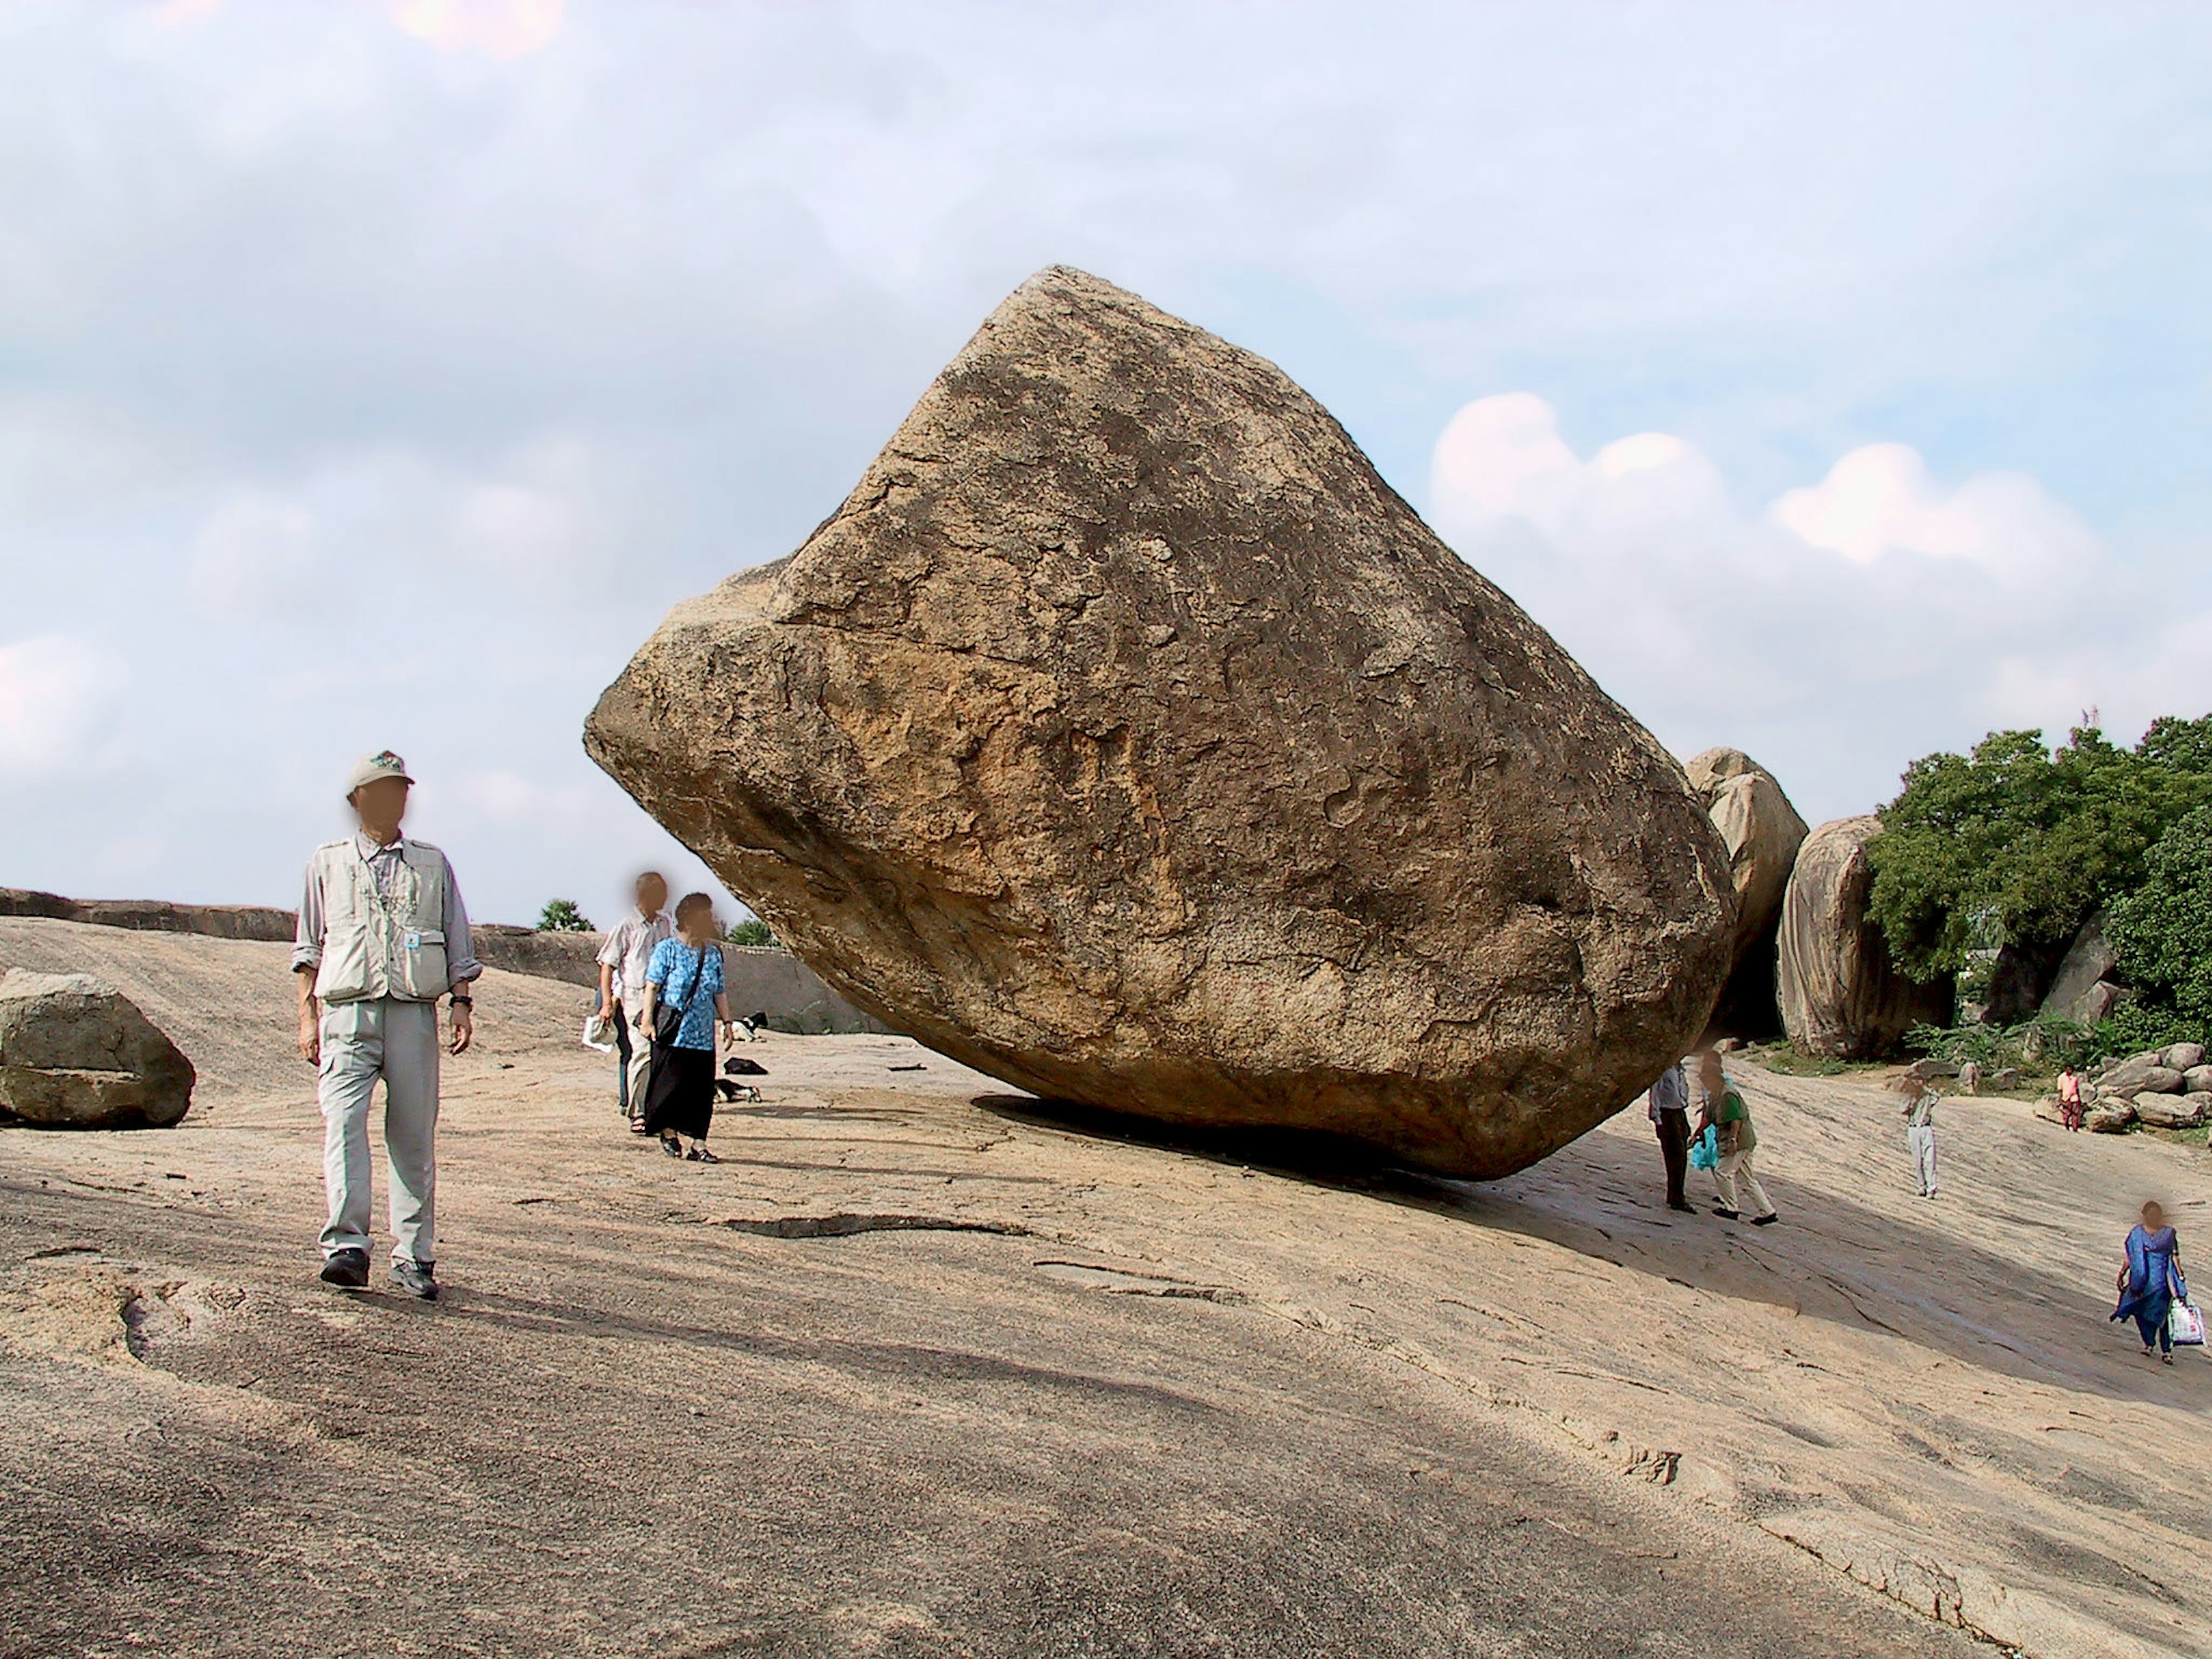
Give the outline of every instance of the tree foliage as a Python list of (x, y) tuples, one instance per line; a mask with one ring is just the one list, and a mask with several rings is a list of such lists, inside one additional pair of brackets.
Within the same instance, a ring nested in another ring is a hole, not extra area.
[(1881, 813), (1885, 831), (1868, 848), (1874, 875), (1869, 908), (1903, 970), (1922, 981), (1966, 968), (1971, 951), (2009, 944), (2063, 949), (2093, 911), (2142, 884), (2149, 850), (2178, 819), (2212, 800), (2212, 715), (2194, 721), (2161, 717), (2132, 750), (2118, 747), (2094, 727), (2076, 728), (2057, 751), (2046, 749), (2040, 731), (1994, 732), (1966, 756), (1936, 753), (1908, 767), (1901, 792)]
[(775, 948), (777, 944), (768, 924), (754, 917), (738, 923), (728, 931), (727, 939), (730, 943), (742, 946)]
[(2212, 1027), (2212, 806), (2199, 806), (2172, 823), (2148, 852), (2142, 884), (2114, 903), (2106, 927), (2121, 971), (2148, 1015), (2170, 1014), (2195, 1031)]
[(538, 930), (553, 932), (593, 932), (593, 924), (583, 915), (574, 901), (564, 898), (553, 898), (544, 905), (538, 923)]

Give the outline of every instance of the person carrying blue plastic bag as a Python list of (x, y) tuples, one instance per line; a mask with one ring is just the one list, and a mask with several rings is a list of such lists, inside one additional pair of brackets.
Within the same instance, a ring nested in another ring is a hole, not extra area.
[(1778, 1217), (1757, 1176), (1753, 1158), (1759, 1141), (1747, 1101), (1725, 1076), (1718, 1051), (1706, 1048), (1699, 1056), (1701, 1111), (1698, 1129), (1700, 1139), (1709, 1131), (1715, 1133), (1717, 1155), (1714, 1171), (1721, 1200), (1714, 1213), (1729, 1220), (1740, 1219), (1739, 1188), (1755, 1206), (1753, 1225), (1771, 1225)]

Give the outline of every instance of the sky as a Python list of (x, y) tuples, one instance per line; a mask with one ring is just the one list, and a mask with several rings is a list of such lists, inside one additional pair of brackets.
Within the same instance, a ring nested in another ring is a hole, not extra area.
[(583, 715), (671, 605), (805, 539), (985, 314), (1036, 267), (1080, 264), (1279, 362), (1333, 410), (1394, 485), (1680, 756), (1723, 742), (1752, 752), (1814, 822), (1873, 809), (1913, 757), (2018, 725), (2059, 736), (2088, 709), (2129, 742), (2153, 715), (2212, 710), (2212, 13), (2191, 5), (1566, 3), (868, 3), (619, 0), (0, 0), (0, 882), (87, 896), (292, 903), (307, 849), (343, 828), (343, 779), (357, 755), (394, 747), (422, 780), (410, 829), (448, 848), (478, 917), (525, 921), (556, 895), (607, 921), (641, 863), (706, 878), (580, 750)]

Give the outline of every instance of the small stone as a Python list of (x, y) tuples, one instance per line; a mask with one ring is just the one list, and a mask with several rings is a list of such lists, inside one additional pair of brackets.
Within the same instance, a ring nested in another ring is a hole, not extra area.
[(37, 974), (17, 969), (0, 979), (0, 1109), (41, 1127), (103, 1129), (170, 1127), (186, 1115), (196, 1077), (189, 1059), (132, 1002), (112, 987), (90, 975)]

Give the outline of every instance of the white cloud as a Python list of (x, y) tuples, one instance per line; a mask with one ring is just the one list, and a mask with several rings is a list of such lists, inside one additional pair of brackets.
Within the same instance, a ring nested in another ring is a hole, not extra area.
[(1560, 435), (1555, 410), (1525, 392), (1481, 399), (1458, 411), (1437, 442), (1432, 462), (1432, 518), (1442, 533), (1541, 622), (1625, 704), (1683, 755), (1721, 741), (1753, 750), (1820, 816), (1864, 810), (1889, 795), (1904, 762), (1933, 748), (1969, 742), (1990, 724), (2068, 726), (2083, 706), (2100, 703), (2116, 731), (2159, 713), (2199, 714), (2212, 676), (2193, 671), (2186, 628), (2154, 653), (2131, 619), (2119, 563), (2070, 510), (2025, 476), (1988, 472), (1946, 488), (1909, 447), (1884, 443), (1851, 451), (1815, 487), (1789, 491), (1756, 517), (1737, 512), (1712, 461), (1684, 439), (1654, 431), (1613, 441), (1583, 460)]
[(124, 687), (123, 667), (112, 655), (76, 638), (47, 635), (0, 647), (0, 775), (29, 779), (84, 769), (101, 759), (100, 741)]
[(1981, 474), (1948, 492), (1932, 479), (1921, 456), (1903, 443), (1877, 443), (1856, 449), (1838, 460), (1820, 485), (1785, 492), (1771, 508), (1775, 520), (1814, 547), (1830, 549), (1862, 565), (1896, 550), (1971, 562), (2002, 576), (2025, 578), (2045, 574), (2073, 561), (2096, 559), (2101, 553), (2093, 536), (2069, 509), (2054, 500), (2032, 478), (2013, 471)]
[(476, 50), (501, 59), (522, 56), (550, 46), (561, 33), (564, 10), (563, 0), (388, 0), (387, 10), (404, 32), (449, 51)]

